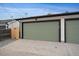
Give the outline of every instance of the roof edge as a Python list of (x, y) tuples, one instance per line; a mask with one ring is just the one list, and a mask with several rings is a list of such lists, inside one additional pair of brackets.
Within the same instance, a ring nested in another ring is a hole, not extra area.
[(45, 15), (35, 16), (23, 18), (14, 19), (14, 20), (18, 20), (29, 19), (39, 18), (50, 17), (59, 16), (72, 15), (79, 14), (79, 12), (68, 12), (66, 13), (55, 14)]

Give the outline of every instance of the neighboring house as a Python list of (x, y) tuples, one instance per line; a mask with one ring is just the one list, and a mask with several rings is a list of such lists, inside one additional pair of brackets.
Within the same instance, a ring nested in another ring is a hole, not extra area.
[(20, 23), (20, 38), (32, 40), (42, 40), (46, 41), (59, 42), (75, 43), (79, 43), (79, 12), (73, 12), (71, 13), (54, 14), (50, 15), (37, 16), (24, 18), (16, 19), (14, 20), (18, 20)]
[(0, 24), (0, 29), (7, 29), (7, 24)]
[(0, 38), (2, 38), (2, 40), (6, 37), (8, 37), (14, 39), (19, 39), (19, 22), (15, 20), (0, 20)]
[(0, 22), (0, 29), (7, 29), (7, 22), (6, 22), (2, 20)]
[(0, 20), (0, 40), (2, 40), (6, 39), (11, 38), (11, 32), (9, 28), (8, 27), (8, 22), (12, 20)]
[(11, 20), (0, 20), (0, 29), (7, 29), (8, 27), (8, 22), (13, 21)]

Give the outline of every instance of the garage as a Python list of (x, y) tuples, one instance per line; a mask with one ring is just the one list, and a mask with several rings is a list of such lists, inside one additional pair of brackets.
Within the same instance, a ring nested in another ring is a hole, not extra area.
[(65, 26), (66, 24), (65, 28), (66, 26), (65, 30), (66, 28), (65, 33), (66, 34), (65, 37), (66, 42), (71, 43), (79, 43), (79, 19), (77, 18), (75, 19), (66, 19)]
[(22, 30), (23, 34), (23, 38), (26, 39), (39, 40), (48, 41), (52, 41), (56, 42), (60, 41), (60, 21), (58, 20), (54, 20), (52, 21), (38, 21), (24, 22), (22, 24), (22, 28), (23, 26)]

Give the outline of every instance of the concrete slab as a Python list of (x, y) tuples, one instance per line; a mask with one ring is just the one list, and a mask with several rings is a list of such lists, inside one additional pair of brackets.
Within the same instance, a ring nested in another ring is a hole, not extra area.
[(9, 55), (15, 56), (13, 55), (18, 56), (74, 56), (72, 55), (77, 56), (79, 56), (79, 50), (78, 52), (79, 48), (79, 44), (75, 44), (63, 43), (56, 42), (42, 41), (38, 41), (34, 40), (36, 41), (32, 40), (20, 39), (21, 40), (17, 40), (12, 42), (8, 44), (3, 46), (4, 47), (0, 47), (0, 55), (3, 55), (8, 56), (6, 55), (11, 56)]

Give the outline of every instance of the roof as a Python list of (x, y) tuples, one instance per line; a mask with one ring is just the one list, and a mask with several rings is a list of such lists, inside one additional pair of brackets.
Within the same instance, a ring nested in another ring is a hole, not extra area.
[(16, 22), (16, 20), (12, 20), (14, 21), (9, 21), (8, 24), (11, 24)]
[(13, 20), (0, 20), (0, 24), (6, 24), (11, 21)]
[(29, 19), (38, 18), (51, 17), (60, 16), (73, 15), (79, 14), (79, 12), (68, 12), (66, 13), (55, 14), (51, 14), (38, 16), (29, 17), (16, 19), (14, 20), (20, 20)]

